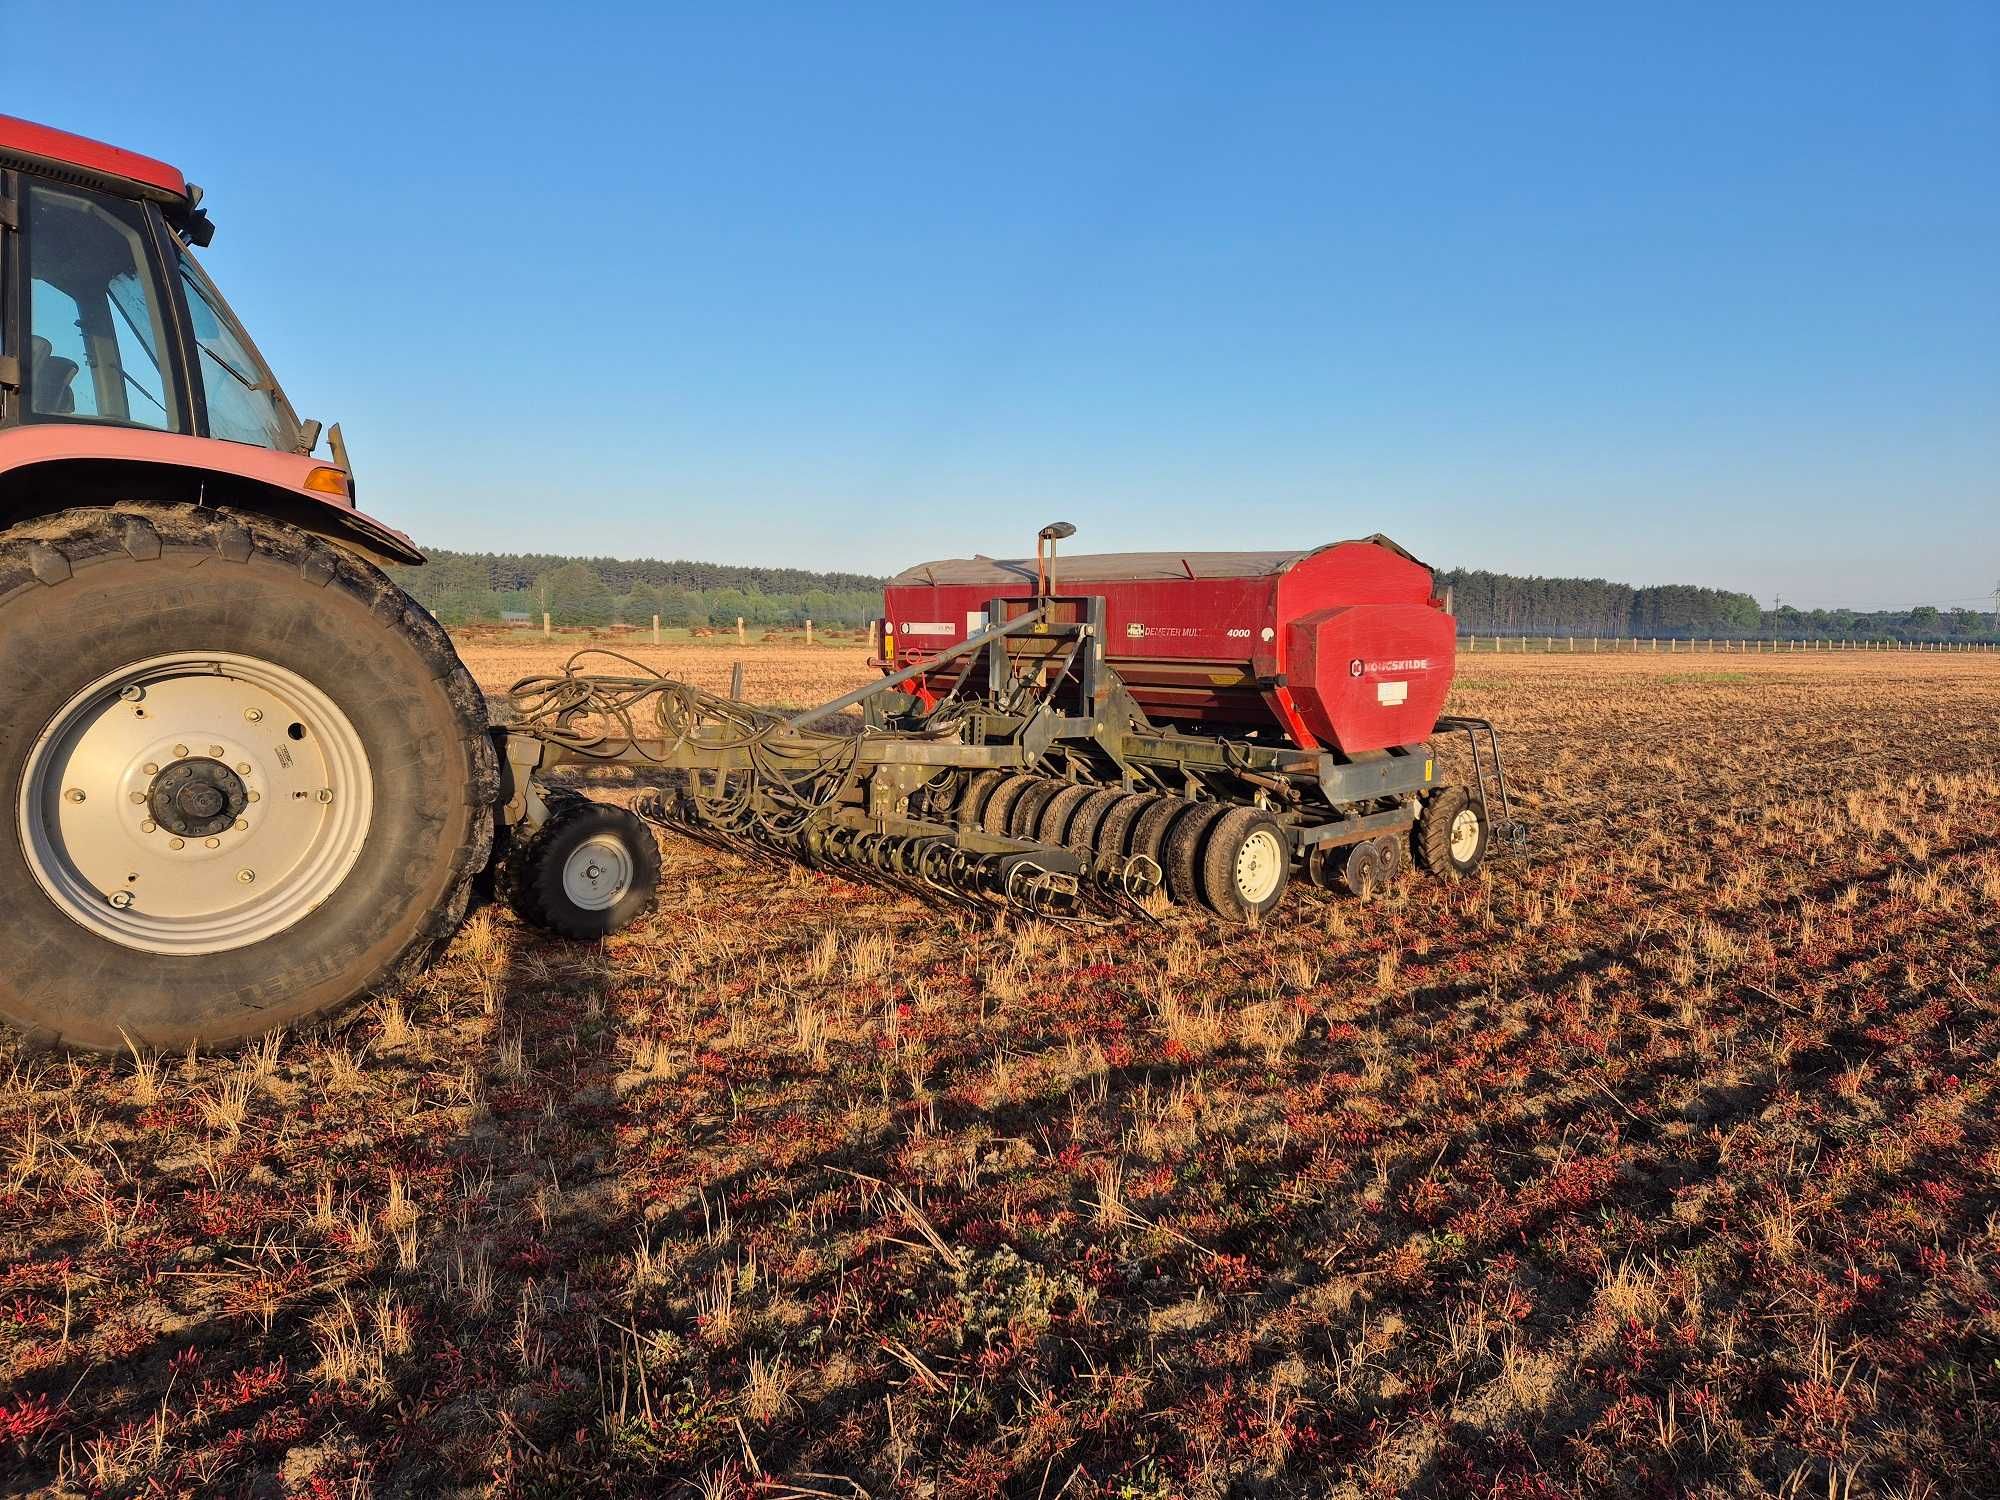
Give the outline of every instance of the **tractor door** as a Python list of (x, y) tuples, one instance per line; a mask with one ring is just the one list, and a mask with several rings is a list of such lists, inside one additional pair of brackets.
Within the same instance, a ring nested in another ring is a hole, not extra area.
[(16, 354), (21, 368), (19, 419), (97, 422), (178, 432), (191, 430), (168, 328), (175, 306), (160, 279), (150, 212), (144, 205), (45, 179), (21, 177), (17, 201), (26, 272), (25, 338)]

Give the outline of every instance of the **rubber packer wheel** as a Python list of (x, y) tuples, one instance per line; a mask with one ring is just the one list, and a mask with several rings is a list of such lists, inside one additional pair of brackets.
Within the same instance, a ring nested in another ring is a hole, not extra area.
[(511, 908), (526, 922), (572, 939), (596, 939), (618, 931), (640, 918), (656, 904), (661, 857), (651, 829), (629, 810), (579, 798), (561, 800), (535, 835), (509, 856), (503, 879)]
[(1085, 861), (1087, 867), (1093, 858), (1097, 833), (1108, 812), (1125, 794), (1120, 790), (1113, 788), (1094, 792), (1077, 807), (1070, 821), (1066, 837), (1067, 847)]
[(977, 772), (968, 783), (957, 809), (957, 824), (963, 831), (980, 827), (985, 807), (995, 790), (1006, 777), (1006, 773), (995, 770)]
[(1149, 798), (1148, 803), (1133, 824), (1127, 838), (1127, 857), (1146, 856), (1161, 867), (1163, 881), (1165, 869), (1165, 843), (1171, 825), (1189, 805), (1183, 798), (1162, 795)]
[(1037, 778), (1017, 773), (1009, 776), (996, 787), (989, 797), (982, 812), (980, 826), (984, 832), (998, 836), (1005, 836), (1014, 803), (1035, 784)]
[(1257, 920), (1277, 907), (1285, 893), (1290, 875), (1291, 847), (1280, 825), (1268, 814), (1254, 807), (1235, 807), (1214, 822), (1202, 847), (1200, 882), (1204, 900), (1210, 911), (1222, 920), (1242, 923)]
[(1065, 843), (1070, 823), (1076, 811), (1096, 790), (1088, 785), (1070, 785), (1063, 788), (1044, 808), (1035, 832), (1036, 839), (1043, 844), (1060, 846)]
[[(153, 504), (67, 510), (0, 538), (0, 636), (8, 663), (8, 712), (0, 718), (0, 1005), (0, 1019), (40, 1040), (101, 1050), (229, 1043), (316, 1015), (392, 981), (455, 931), (492, 846), (498, 771), (482, 698), (438, 624), (374, 567), (306, 533), (263, 517), (222, 509)], [(365, 841), (320, 901), (296, 916), (178, 949), (173, 923), (230, 919), (309, 874), (310, 851), (291, 869), (253, 854), (282, 825), (259, 821), (281, 808), (354, 805), (292, 785), (327, 749), (305, 704), (295, 720), (252, 689), (261, 663), (308, 687), (366, 759), (347, 790), (370, 792)], [(225, 765), (242, 787), (244, 824), (166, 844), (173, 830), (144, 803), (146, 771), (118, 750), (109, 769), (74, 763), (75, 785), (63, 787), (64, 822), (23, 801), (38, 738), (60, 718), (86, 737), (157, 724), (170, 743), (135, 751), (164, 774), (204, 759)], [(213, 691), (242, 686), (241, 703), (181, 732), (174, 702), (197, 678), (126, 684), (101, 702), (78, 699), (91, 685), (208, 652), (247, 663), (215, 674)], [(128, 849), (131, 899), (111, 888), (104, 912), (74, 918), (42, 881), (54, 880), (67, 892), (102, 890), (91, 866)], [(181, 916), (219, 869), (234, 896)], [(186, 855), (190, 873), (179, 887), (148, 871)], [(122, 929), (124, 913), (155, 927)]]
[(1124, 857), (1126, 837), (1134, 821), (1145, 809), (1153, 799), (1143, 794), (1128, 794), (1113, 803), (1096, 830), (1094, 868), (1105, 869)]
[(1065, 783), (1039, 776), (1015, 803), (1009, 818), (1009, 836), (1017, 839), (1030, 840), (1035, 838), (1043, 810), (1064, 789)]
[(1194, 905), (1203, 901), (1200, 872), (1203, 842), (1210, 830), (1227, 812), (1225, 806), (1210, 802), (1187, 803), (1171, 827), (1164, 847), (1162, 860), (1169, 895), (1179, 905)]
[(1489, 831), (1485, 814), (1463, 786), (1448, 786), (1431, 793), (1420, 815), (1412, 839), (1415, 861), (1430, 874), (1455, 878), (1471, 874), (1480, 866), (1487, 850)]

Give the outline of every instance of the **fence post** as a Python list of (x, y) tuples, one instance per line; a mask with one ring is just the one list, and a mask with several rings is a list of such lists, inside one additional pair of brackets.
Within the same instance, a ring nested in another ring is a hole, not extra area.
[(737, 617), (736, 624), (736, 629), (739, 641), (739, 645), (745, 644), (747, 640), (745, 628), (745, 621), (743, 617)]
[(810, 645), (813, 644), (814, 635), (813, 630), (813, 623), (809, 618), (804, 622), (805, 630), (806, 644)]
[(552, 634), (550, 612), (544, 611), (542, 616), (544, 637), (549, 638)]
[(661, 644), (661, 620), (659, 614), (653, 614), (652, 621), (653, 644), (657, 646)]

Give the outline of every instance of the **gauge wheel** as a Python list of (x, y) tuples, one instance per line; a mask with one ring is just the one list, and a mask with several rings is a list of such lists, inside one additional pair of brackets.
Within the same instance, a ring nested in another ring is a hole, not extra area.
[(1242, 923), (1257, 920), (1277, 907), (1284, 895), (1290, 875), (1291, 849), (1282, 827), (1270, 815), (1254, 807), (1231, 808), (1210, 827), (1201, 855), (1200, 883), (1204, 901), (1211, 913), (1226, 921)]
[(660, 853), (650, 827), (629, 810), (573, 796), (556, 802), (543, 826), (510, 855), (503, 878), (510, 906), (525, 921), (570, 939), (603, 938), (628, 926), (654, 907), (660, 873)]
[(1416, 862), (1430, 874), (1454, 878), (1472, 874), (1483, 861), (1488, 847), (1489, 828), (1484, 810), (1462, 786), (1446, 786), (1430, 795), (1418, 820), (1412, 843)]
[(456, 930), (492, 846), (498, 770), (482, 697), (437, 623), (374, 567), (299, 530), (253, 515), (188, 505), (71, 509), (0, 534), (0, 635), (8, 664), (8, 708), (0, 727), (0, 1019), (36, 1039), (100, 1050), (226, 1044), (313, 1016), (392, 981)]

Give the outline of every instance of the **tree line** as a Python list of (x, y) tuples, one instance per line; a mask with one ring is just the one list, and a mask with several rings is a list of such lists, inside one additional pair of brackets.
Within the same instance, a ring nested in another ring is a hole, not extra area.
[[(448, 626), (501, 620), (511, 615), (565, 626), (648, 625), (656, 614), (666, 627), (732, 626), (737, 618), (761, 627), (798, 625), (809, 619), (826, 628), (862, 626), (880, 614), (884, 579), (862, 574), (654, 559), (570, 558), (546, 554), (468, 553), (439, 549), (424, 568), (391, 570), (399, 583)], [(1977, 611), (1920, 606), (1904, 611), (1764, 609), (1748, 594), (1689, 585), (1636, 586), (1599, 579), (1522, 576), (1459, 568), (1437, 573), (1439, 591), (1449, 590), (1460, 629), (1470, 634), (1587, 635), (1604, 637), (2000, 640), (1989, 617)]]
[(1902, 611), (1763, 609), (1751, 595), (1690, 585), (1635, 586), (1599, 579), (1527, 577), (1453, 568), (1437, 573), (1439, 590), (1449, 589), (1460, 630), (1471, 634), (1560, 635), (1654, 638), (1729, 638), (1947, 640), (2000, 640), (1991, 616), (1977, 611), (1921, 605)]
[(522, 617), (539, 624), (543, 613), (562, 626), (646, 625), (657, 615), (665, 627), (733, 626), (738, 617), (755, 626), (797, 626), (808, 620), (825, 627), (861, 626), (880, 613), (882, 580), (863, 575), (677, 561), (561, 558), (553, 555), (464, 553), (438, 549), (424, 567), (391, 569), (394, 579), (445, 625), (462, 625)]

